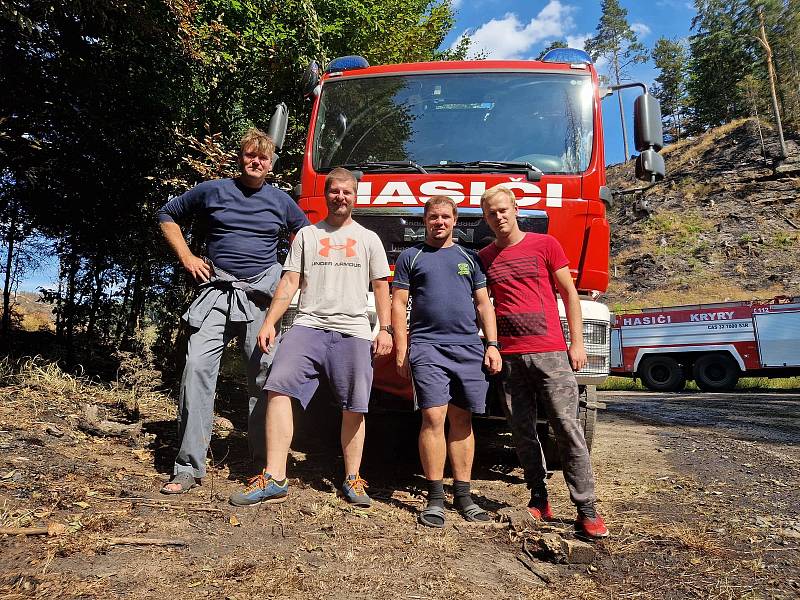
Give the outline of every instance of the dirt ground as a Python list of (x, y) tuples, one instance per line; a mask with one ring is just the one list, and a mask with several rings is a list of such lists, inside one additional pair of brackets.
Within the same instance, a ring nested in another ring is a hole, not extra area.
[[(0, 388), (0, 527), (49, 528), (49, 535), (0, 535), (0, 598), (254, 598), (496, 598), (796, 598), (800, 587), (800, 394), (693, 394), (605, 393), (593, 455), (600, 505), (613, 535), (594, 545), (596, 554), (589, 564), (557, 564), (535, 551), (538, 537), (551, 531), (571, 540), (573, 513), (560, 472), (552, 476), (550, 489), (558, 522), (536, 526), (517, 518), (528, 497), (503, 422), (476, 422), (478, 446), (473, 486), (479, 503), (498, 517), (489, 527), (470, 526), (449, 510), (446, 529), (436, 532), (416, 525), (416, 512), (423, 502), (423, 481), (415, 451), (415, 415), (370, 415), (363, 473), (376, 504), (369, 511), (353, 510), (335, 495), (341, 469), (335, 414), (320, 408), (298, 420), (298, 432), (290, 461), (291, 500), (281, 505), (234, 508), (225, 499), (248, 473), (246, 439), (237, 431), (220, 430), (212, 443), (213, 466), (202, 487), (180, 497), (162, 497), (157, 490), (169, 472), (176, 442), (171, 408), (164, 397), (149, 398), (138, 405), (145, 432), (138, 440), (96, 437), (76, 427), (80, 403), (90, 401), (106, 406), (117, 419), (134, 418), (128, 405), (114, 403), (113, 394), (92, 396), (88, 386), (64, 385), (57, 391), (25, 382)], [(244, 421), (240, 402), (219, 409), (238, 426)], [(181, 545), (132, 544), (125, 540), (175, 542)]]

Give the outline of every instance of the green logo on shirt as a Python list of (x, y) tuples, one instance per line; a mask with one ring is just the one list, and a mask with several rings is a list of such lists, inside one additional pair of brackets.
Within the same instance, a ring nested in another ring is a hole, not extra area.
[(465, 275), (469, 276), (470, 274), (469, 264), (467, 263), (459, 263), (458, 265), (458, 269), (457, 274), (460, 275)]

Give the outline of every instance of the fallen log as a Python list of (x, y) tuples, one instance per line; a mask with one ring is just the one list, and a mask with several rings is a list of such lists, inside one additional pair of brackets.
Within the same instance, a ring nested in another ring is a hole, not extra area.
[(142, 423), (125, 424), (100, 418), (99, 413), (99, 407), (92, 404), (86, 404), (84, 407), (84, 414), (82, 419), (78, 423), (78, 427), (82, 430), (93, 435), (116, 437), (138, 438), (141, 435)]
[(0, 535), (22, 535), (27, 536), (48, 535), (50, 530), (46, 527), (2, 527), (0, 530)]

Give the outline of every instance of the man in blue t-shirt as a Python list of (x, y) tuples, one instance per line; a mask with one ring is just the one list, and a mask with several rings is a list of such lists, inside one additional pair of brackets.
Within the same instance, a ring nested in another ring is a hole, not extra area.
[[(427, 504), (418, 517), (423, 525), (440, 528), (445, 524), (443, 477), (448, 450), (453, 479), (454, 506), (467, 521), (488, 521), (490, 516), (473, 501), (470, 490), (474, 446), (471, 413), (484, 413), (488, 383), (483, 368), (490, 374), (499, 373), (502, 364), (497, 341), (495, 315), (486, 287), (486, 278), (476, 254), (453, 243), (453, 228), (457, 219), (457, 206), (448, 196), (434, 196), (425, 204), (424, 215), (426, 242), (403, 251), (397, 260), (393, 283), (392, 320), (398, 372), (405, 377), (411, 376), (416, 399), (422, 412), (422, 424), (419, 437), (419, 452), (429, 490)], [(480, 340), (476, 315), (480, 320), (487, 346)], [(412, 300), (410, 323), (406, 325), (409, 296)], [(447, 438), (444, 433), (446, 419), (450, 425)]]
[[(166, 203), (159, 211), (159, 220), (162, 233), (182, 265), (200, 285), (201, 293), (183, 317), (191, 329), (179, 397), (178, 418), (180, 444), (171, 481), (161, 488), (163, 494), (187, 493), (206, 473), (205, 461), (212, 431), (215, 388), (223, 349), (233, 337), (239, 336), (247, 368), (249, 399), (248, 438), (255, 469), (259, 471), (264, 467), (263, 443), (265, 406), (262, 390), (273, 354), (262, 353), (257, 343), (257, 336), (282, 269), (276, 258), (278, 242), (286, 231), (294, 233), (309, 223), (304, 213), (287, 194), (264, 182), (271, 169), (274, 143), (267, 135), (252, 127), (240, 141), (239, 162), (242, 172), (238, 177), (204, 182)], [(188, 247), (177, 221), (193, 215), (201, 217), (207, 228), (207, 258), (198, 257)]]

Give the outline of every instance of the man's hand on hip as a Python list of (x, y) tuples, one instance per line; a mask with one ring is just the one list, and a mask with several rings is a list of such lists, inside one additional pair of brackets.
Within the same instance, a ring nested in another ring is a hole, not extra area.
[(191, 253), (186, 259), (182, 260), (182, 263), (187, 272), (189, 272), (197, 282), (204, 283), (208, 281), (212, 274), (212, 268), (205, 260)]
[(588, 361), (587, 355), (584, 346), (581, 344), (572, 343), (568, 351), (568, 355), (572, 369), (575, 371), (579, 371), (585, 367)]

